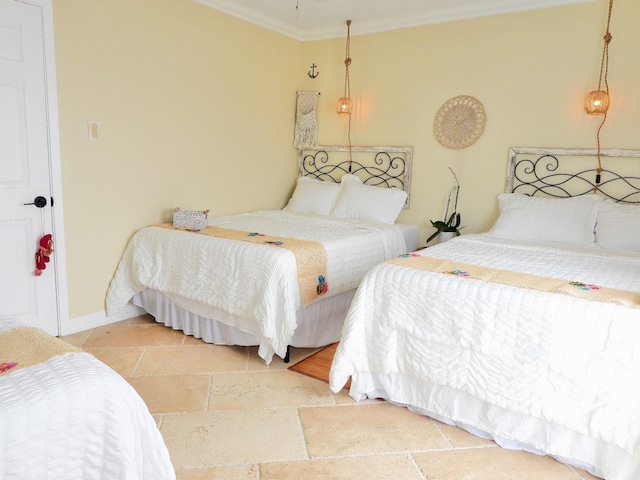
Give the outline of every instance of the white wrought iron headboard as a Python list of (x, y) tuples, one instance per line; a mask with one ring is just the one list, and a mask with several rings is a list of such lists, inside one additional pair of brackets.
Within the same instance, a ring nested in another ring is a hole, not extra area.
[(325, 181), (339, 182), (344, 174), (350, 173), (359, 177), (364, 184), (388, 188), (398, 188), (407, 192), (407, 199), (404, 208), (408, 208), (410, 199), (411, 170), (413, 151), (413, 146), (313, 146), (300, 150), (299, 176), (305, 176)]
[(578, 196), (594, 192), (594, 188), (597, 184), (597, 192), (605, 197), (621, 203), (640, 203), (640, 150), (600, 150), (602, 170), (598, 173), (598, 149), (575, 149), (512, 147), (509, 154), (506, 191), (512, 193), (522, 193), (530, 196), (567, 197)]

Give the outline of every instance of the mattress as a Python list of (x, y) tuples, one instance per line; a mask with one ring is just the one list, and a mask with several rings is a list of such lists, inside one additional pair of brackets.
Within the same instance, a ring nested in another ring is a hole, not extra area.
[[(495, 439), (505, 446), (547, 454), (609, 479), (640, 479), (640, 357), (640, 295), (635, 295), (635, 305), (630, 306), (613, 301), (594, 301), (575, 296), (466, 278), (462, 272), (431, 272), (385, 263), (370, 270), (356, 293), (330, 373), (330, 388), (337, 393), (351, 376), (350, 394), (355, 400), (377, 396)], [(484, 235), (466, 235), (418, 253), (423, 255), (472, 265), (558, 279), (636, 294), (640, 292), (640, 256), (604, 250), (596, 247), (574, 248), (501, 240)]]
[[(54, 356), (44, 362), (22, 368), (11, 369), (0, 375), (0, 478), (7, 480), (50, 480), (71, 479), (136, 480), (175, 479), (175, 474), (168, 452), (156, 423), (140, 396), (122, 377), (88, 353), (76, 351)], [(0, 334), (25, 325), (17, 321), (2, 319), (0, 323)], [(50, 336), (50, 342), (63, 342)], [(34, 345), (25, 345), (25, 351)]]
[[(286, 249), (153, 227), (147, 227), (136, 233), (126, 248), (107, 295), (107, 314), (115, 314), (138, 293), (148, 289), (162, 293), (173, 301), (178, 300), (180, 307), (193, 311), (188, 305), (199, 305), (199, 311), (192, 312), (208, 318), (204, 310), (213, 309), (227, 314), (222, 322), (256, 337), (260, 356), (269, 363), (274, 353), (284, 357), (297, 327), (297, 312), (308, 305), (303, 303), (296, 279), (296, 260), (292, 253)], [(416, 245), (417, 227), (411, 227), (341, 219), (279, 210), (255, 212), (211, 219), (209, 224), (228, 229), (320, 242), (326, 250), (329, 291), (317, 301), (336, 296), (354, 289), (371, 266), (412, 249)], [(406, 237), (412, 237), (411, 245), (407, 246)]]

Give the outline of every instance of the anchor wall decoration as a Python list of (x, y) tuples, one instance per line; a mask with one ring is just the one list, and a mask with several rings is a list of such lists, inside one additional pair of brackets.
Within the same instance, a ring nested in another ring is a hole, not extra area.
[(314, 62), (310, 67), (311, 69), (312, 70), (308, 72), (308, 76), (313, 79), (315, 79), (319, 74), (320, 73), (315, 71), (315, 70), (317, 67)]

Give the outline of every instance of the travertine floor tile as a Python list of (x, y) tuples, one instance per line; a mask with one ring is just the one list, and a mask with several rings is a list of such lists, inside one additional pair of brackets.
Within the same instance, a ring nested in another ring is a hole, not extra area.
[(209, 375), (175, 375), (173, 376), (155, 376), (127, 377), (126, 379), (136, 390), (144, 400), (152, 414), (204, 411), (206, 409), (209, 386)]
[(132, 376), (145, 350), (145, 347), (102, 347), (100, 348), (87, 348), (86, 351), (92, 354), (101, 361), (109, 366), (123, 376)]
[[(354, 400), (350, 397), (347, 389), (342, 389), (340, 392), (336, 393), (332, 393), (334, 400), (337, 405), (352, 405), (356, 403), (355, 400)], [(363, 403), (365, 402), (360, 402)]]
[(304, 438), (300, 429), (296, 408), (282, 409), (240, 410), (215, 411), (177, 415), (166, 415), (163, 420), (161, 431), (171, 455), (175, 468), (186, 468), (246, 464), (276, 461), (289, 461), (306, 459), (307, 455)]
[(357, 455), (383, 453), (394, 453), (449, 448), (449, 444), (435, 427), (431, 419), (419, 416), (403, 408), (384, 402), (377, 402), (364, 405), (338, 406), (331, 408), (300, 408), (300, 415), (311, 458), (331, 456)]
[(212, 375), (209, 402), (209, 410), (218, 409), (252, 409), (278, 407), (287, 407), (325, 405), (331, 405), (333, 401), (328, 385), (324, 383), (305, 376), (286, 371), (264, 371), (235, 374), (231, 375), (219, 374)]
[(205, 344), (200, 345), (157, 347), (148, 347), (145, 352), (135, 373), (136, 376), (155, 375), (172, 375), (203, 374), (217, 372), (246, 371), (246, 363), (245, 352), (237, 348)]
[(193, 469), (181, 469), (176, 471), (177, 480), (257, 480), (258, 476), (258, 465), (252, 465), (250, 466), (238, 466), (220, 467)]
[(550, 458), (501, 449), (491, 442), (379, 400), (354, 402), (345, 390), (333, 395), (327, 384), (287, 370), (290, 365), (314, 353), (317, 349), (291, 349), (291, 362), (286, 364), (276, 356), (269, 367), (257, 356), (257, 347), (215, 346), (157, 323), (150, 315), (143, 316), (60, 338), (88, 351), (126, 377), (147, 403), (165, 439), (177, 472), (177, 480), (321, 480), (384, 479), (419, 480), (599, 480), (584, 471), (563, 465)]
[(183, 333), (161, 325), (137, 325), (131, 326), (115, 324), (94, 329), (89, 337), (82, 343), (82, 348), (114, 347), (117, 346), (147, 346), (170, 345), (181, 345), (185, 337)]
[(423, 480), (417, 467), (409, 455), (388, 455), (364, 456), (330, 459), (309, 460), (305, 462), (271, 463), (260, 465), (260, 480), (266, 480), (352, 480), (358, 479), (377, 480), (399, 479), (406, 480)]
[(81, 332), (64, 336), (60, 336), (59, 338), (69, 344), (74, 346), (81, 347), (84, 342), (91, 334), (91, 330)]
[(497, 447), (464, 449), (452, 451), (429, 452), (412, 454), (425, 477), (436, 480), (550, 480), (577, 480), (577, 475), (566, 466), (547, 456), (540, 456), (519, 451), (512, 451)]

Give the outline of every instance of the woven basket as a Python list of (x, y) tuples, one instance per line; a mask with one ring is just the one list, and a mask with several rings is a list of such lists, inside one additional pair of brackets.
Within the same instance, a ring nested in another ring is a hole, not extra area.
[(201, 211), (187, 210), (183, 210), (176, 208), (173, 212), (173, 223), (174, 227), (194, 231), (199, 231), (203, 229), (208, 225), (207, 218), (208, 210)]

